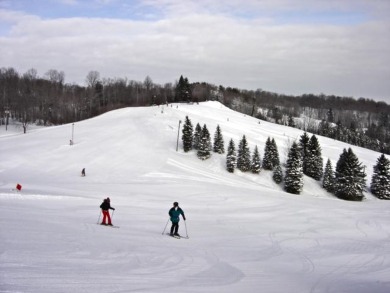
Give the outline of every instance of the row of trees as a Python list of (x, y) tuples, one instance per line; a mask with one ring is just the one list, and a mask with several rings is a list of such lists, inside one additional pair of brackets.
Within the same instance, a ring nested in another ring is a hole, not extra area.
[(183, 101), (188, 102), (205, 100), (209, 92), (201, 91), (198, 86), (190, 84), (187, 78), (181, 76), (176, 83), (167, 83), (163, 85), (155, 84), (148, 75), (143, 82), (136, 81), (125, 78), (101, 78), (99, 72), (91, 71), (86, 75), (85, 85), (65, 84), (65, 72), (51, 69), (42, 76), (38, 76), (37, 70), (31, 69), (21, 75), (13, 68), (0, 68), (0, 125), (5, 123), (7, 117), (29, 124), (36, 123), (45, 125), (69, 123), (93, 117), (111, 110), (129, 106), (145, 106)]
[(333, 116), (328, 115), (333, 112), (332, 108), (327, 111), (327, 120), (322, 118), (317, 114), (310, 117), (304, 116), (304, 118), (298, 117), (294, 118), (291, 114), (286, 117), (278, 107), (272, 110), (259, 113), (257, 117), (264, 120), (281, 124), (297, 128), (334, 139), (358, 146), (385, 153), (390, 154), (390, 132), (389, 115), (383, 112), (379, 114), (358, 113), (347, 110), (343, 111), (343, 115), (335, 123)]
[(372, 100), (361, 98), (357, 100), (349, 97), (343, 97), (320, 95), (307, 95), (297, 96), (281, 95), (260, 90), (254, 91), (248, 91), (236, 89), (226, 88), (222, 95), (221, 101), (230, 108), (243, 113), (254, 116), (260, 119), (297, 128), (317, 134), (332, 138), (355, 145), (390, 154), (390, 106), (383, 102), (376, 102)]
[[(284, 175), (280, 162), (278, 150), (275, 140), (268, 137), (264, 149), (264, 155), (262, 161), (257, 145), (251, 153), (245, 134), (238, 144), (238, 149), (232, 139), (228, 142), (226, 158), (226, 170), (232, 174), (236, 168), (242, 172), (251, 172), (258, 175), (262, 169), (273, 171), (273, 181), (279, 184), (284, 182), (284, 191), (294, 194), (300, 194), (304, 183), (303, 179), (305, 175), (322, 182), (322, 187), (341, 199), (361, 202), (364, 198), (363, 192), (366, 186), (365, 169), (351, 149), (343, 149), (334, 171), (329, 158), (324, 169), (321, 148), (316, 135), (310, 136), (305, 131), (298, 142), (293, 142), (289, 150), (284, 169)], [(207, 160), (211, 155), (212, 151), (219, 154), (224, 154), (224, 142), (219, 125), (217, 126), (212, 144), (209, 132), (206, 125), (201, 126), (197, 124), (194, 131), (190, 118), (186, 117), (182, 133), (183, 148), (186, 153), (195, 149), (200, 160)], [(380, 199), (390, 199), (390, 161), (382, 154), (374, 168), (371, 185), (371, 192)]]
[(8, 116), (22, 122), (25, 129), (29, 123), (54, 124), (68, 123), (90, 118), (110, 110), (130, 106), (145, 106), (176, 102), (199, 102), (207, 100), (218, 100), (228, 107), (240, 112), (273, 122), (287, 125), (307, 131), (384, 153), (390, 154), (390, 106), (383, 102), (377, 102), (363, 98), (356, 100), (352, 98), (320, 94), (320, 95), (307, 94), (296, 96), (272, 93), (259, 89), (254, 91), (242, 90), (236, 88), (217, 86), (203, 82), (190, 83), (187, 77), (180, 76), (174, 83), (156, 84), (148, 75), (143, 82), (119, 78), (101, 78), (99, 72), (91, 71), (86, 75), (85, 85), (65, 84), (65, 72), (52, 69), (46, 72), (42, 77), (38, 75), (37, 70), (31, 69), (21, 75), (13, 68), (0, 68), (0, 124), (4, 123)]

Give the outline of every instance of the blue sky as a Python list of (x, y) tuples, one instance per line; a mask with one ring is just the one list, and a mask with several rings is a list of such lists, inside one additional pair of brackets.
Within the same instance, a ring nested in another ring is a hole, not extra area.
[(101, 1), (68, 1), (50, 0), (46, 1), (32, 0), (26, 0), (24, 1), (1, 1), (3, 2), (2, 6), (8, 9), (16, 10), (39, 16), (43, 18), (47, 18), (51, 19), (56, 18), (81, 17), (92, 17), (115, 18), (135, 18), (137, 13), (131, 9), (131, 5), (137, 5), (137, 1), (126, 1), (127, 5), (117, 1), (113, 2), (113, 1), (105, 3)]
[(390, 57), (390, 0), (228, 0), (224, 1), (206, 0), (145, 0), (141, 1), (101, 0), (72, 0), (22, 1), (0, 0), (0, 45), (1, 67), (13, 67), (21, 73), (34, 67), (42, 77), (50, 69), (64, 70), (67, 83), (83, 83), (88, 72), (92, 70), (100, 71), (102, 77), (117, 77), (142, 80), (148, 75), (157, 83), (173, 82), (182, 74), (188, 77), (190, 81), (202, 81), (247, 89), (262, 89), (286, 94), (320, 93), (372, 98), (379, 100), (390, 100), (389, 69)]
[[(167, 1), (165, 5), (156, 5), (152, 2), (131, 0), (130, 1), (112, 0), (49, 0), (45, 1), (39, 0), (28, 0), (20, 1), (2, 0), (0, 4), (3, 8), (21, 11), (42, 17), (51, 19), (56, 18), (81, 17), (98, 18), (112, 18), (117, 19), (154, 20), (164, 18), (165, 13), (169, 6), (174, 6), (174, 1)], [(271, 7), (267, 10), (264, 10), (255, 3), (249, 5), (245, 5), (245, 0), (231, 6), (222, 4), (220, 7), (213, 5), (205, 5), (202, 10), (212, 13), (218, 13), (227, 14), (232, 17), (248, 19), (254, 19), (260, 17), (271, 17), (276, 21), (280, 23), (317, 23), (340, 24), (354, 24), (365, 21), (370, 18), (370, 11), (365, 10), (361, 7), (352, 5), (346, 9), (344, 6), (339, 7), (330, 5), (329, 7), (318, 7), (314, 5), (291, 7)]]

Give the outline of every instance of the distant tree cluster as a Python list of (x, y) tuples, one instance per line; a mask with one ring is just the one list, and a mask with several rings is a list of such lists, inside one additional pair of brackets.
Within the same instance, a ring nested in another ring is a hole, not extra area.
[(255, 91), (240, 90), (236, 88), (225, 88), (220, 86), (219, 89), (221, 96), (220, 101), (233, 110), (271, 122), (301, 129), (315, 134), (332, 138), (354, 145), (390, 154), (390, 105), (383, 102), (378, 102), (364, 98), (354, 99), (350, 97), (342, 97), (331, 95), (322, 95), (305, 94), (300, 96), (282, 95), (265, 91), (259, 89)]
[[(200, 102), (208, 100), (217, 100), (234, 110), (265, 120), (280, 124), (296, 127), (315, 134), (329, 137), (352, 144), (384, 153), (390, 155), (390, 105), (363, 98), (356, 100), (352, 98), (320, 94), (321, 95), (306, 94), (299, 96), (283, 95), (261, 90), (251, 91), (228, 87), (218, 86), (203, 82), (190, 83), (187, 77), (181, 75), (177, 81), (163, 85), (155, 84), (149, 76), (145, 77), (144, 81), (136, 81), (125, 78), (101, 78), (98, 71), (90, 71), (86, 76), (84, 85), (69, 84), (65, 83), (65, 73), (51, 68), (42, 76), (38, 76), (38, 71), (32, 68), (23, 74), (18, 73), (13, 67), (8, 68), (0, 68), (0, 89), (2, 96), (0, 100), (0, 125), (6, 123), (10, 118), (22, 123), (25, 130), (28, 124), (37, 123), (44, 125), (68, 123), (87, 119), (111, 110), (126, 107), (157, 105), (175, 102)], [(300, 117), (305, 117), (303, 123)]]
[[(4, 124), (6, 119), (13, 119), (28, 124), (37, 123), (43, 125), (56, 125), (84, 120), (118, 108), (128, 107), (157, 105), (175, 102), (182, 102), (203, 101), (211, 96), (211, 87), (205, 84), (190, 84), (187, 78), (181, 76), (176, 84), (168, 83), (163, 85), (155, 84), (148, 75), (143, 82), (136, 81), (125, 78), (101, 78), (99, 72), (91, 71), (86, 75), (85, 85), (65, 84), (65, 72), (50, 69), (41, 78), (34, 68), (21, 75), (13, 68), (0, 68), (0, 89), (2, 98), (0, 100), (0, 125)], [(193, 95), (193, 89), (197, 90)]]

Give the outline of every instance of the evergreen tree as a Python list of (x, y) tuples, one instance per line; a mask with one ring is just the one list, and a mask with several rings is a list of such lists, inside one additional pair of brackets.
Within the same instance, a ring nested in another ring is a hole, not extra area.
[(179, 79), (177, 86), (176, 84), (175, 95), (175, 102), (188, 102), (192, 101), (192, 97), (191, 88), (189, 82), (187, 78), (183, 78), (182, 74)]
[(280, 161), (279, 156), (278, 149), (275, 141), (273, 137), (270, 144), (271, 156), (272, 169), (277, 166), (280, 165)]
[(236, 165), (236, 153), (234, 141), (231, 139), (229, 142), (227, 150), (226, 165), (227, 171), (231, 173), (233, 173)]
[(336, 166), (335, 179), (335, 194), (338, 198), (348, 200), (356, 201), (360, 201), (364, 199), (363, 190), (365, 186), (365, 179), (366, 175), (364, 172), (364, 168), (361, 164), (356, 156), (353, 152), (351, 148), (349, 148), (348, 151), (344, 149), (342, 154), (341, 154)]
[(333, 110), (334, 109), (330, 108), (327, 113), (327, 122), (332, 123), (334, 122), (334, 115)]
[(330, 123), (324, 120), (323, 120), (319, 123), (318, 128), (318, 134), (322, 136), (331, 137), (332, 135), (332, 131), (333, 131), (331, 126)]
[(250, 152), (247, 141), (245, 135), (244, 135), (242, 139), (239, 143), (237, 158), (237, 168), (243, 172), (246, 172), (250, 170), (251, 169), (251, 165)]
[(340, 120), (338, 120), (338, 122), (336, 124), (336, 128), (334, 130), (334, 137), (335, 139), (343, 141), (344, 137), (344, 128)]
[(268, 170), (273, 170), (273, 168), (280, 164), (278, 149), (275, 141), (273, 137), (272, 140), (269, 136), (265, 144), (264, 155), (263, 159), (262, 164), (263, 169)]
[(317, 137), (314, 135), (312, 135), (309, 141), (306, 162), (306, 173), (303, 173), (311, 177), (315, 179), (315, 180), (319, 180), (322, 178), (323, 174), (323, 160), (320, 146)]
[(197, 152), (197, 155), (199, 159), (204, 160), (208, 159), (211, 155), (211, 143), (210, 134), (207, 128), (206, 124), (205, 123), (202, 129), (199, 145), (199, 148)]
[(196, 150), (200, 149), (199, 148), (200, 139), (202, 130), (202, 128), (198, 122), (197, 125), (196, 125), (193, 137), (193, 148)]
[(329, 158), (326, 164), (325, 169), (322, 186), (323, 186), (324, 189), (329, 192), (333, 192), (334, 190), (334, 185), (335, 181), (333, 168), (331, 162)]
[(182, 131), (182, 139), (184, 152), (188, 152), (188, 151), (192, 150), (193, 134), (193, 127), (190, 119), (186, 116)]
[(278, 184), (282, 182), (283, 180), (283, 174), (282, 169), (280, 165), (278, 165), (274, 167), (273, 174), (273, 178), (274, 182), (276, 182)]
[(214, 137), (214, 140), (213, 151), (217, 153), (222, 154), (225, 152), (224, 147), (224, 142), (220, 127), (218, 124), (216, 130)]
[(293, 142), (290, 150), (289, 150), (286, 167), (286, 173), (284, 181), (285, 183), (284, 187), (287, 192), (294, 194), (298, 194), (302, 191), (303, 185), (303, 176), (302, 159), (300, 150), (297, 143)]
[(374, 169), (371, 184), (371, 191), (374, 195), (380, 199), (385, 199), (389, 200), (390, 198), (390, 161), (386, 158), (384, 154), (383, 154), (377, 159), (377, 163), (374, 167)]
[(303, 135), (300, 137), (299, 144), (301, 151), (302, 160), (303, 168), (303, 173), (306, 174), (307, 162), (308, 153), (308, 149), (310, 138), (307, 133), (306, 130)]
[(257, 174), (259, 174), (261, 170), (261, 161), (259, 151), (257, 146), (255, 146), (255, 147), (252, 158), (251, 165), (251, 169), (252, 173)]
[(288, 126), (293, 127), (295, 127), (295, 123), (293, 118), (292, 115), (289, 115), (288, 120)]
[(271, 170), (273, 169), (272, 156), (272, 148), (271, 144), (272, 144), (270, 137), (268, 137), (266, 143), (265, 142), (264, 154), (262, 164), (262, 168), (266, 170)]

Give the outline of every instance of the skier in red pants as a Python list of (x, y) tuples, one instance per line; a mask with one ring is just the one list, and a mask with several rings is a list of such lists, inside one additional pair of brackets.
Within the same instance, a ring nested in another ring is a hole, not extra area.
[[(101, 225), (105, 225), (109, 225), (112, 226), (111, 219), (109, 211), (109, 209), (115, 210), (115, 208), (111, 207), (110, 203), (110, 199), (111, 198), (107, 197), (100, 206), (100, 207), (102, 210), (103, 215), (103, 219)], [(106, 218), (108, 221), (108, 223), (106, 224)]]

